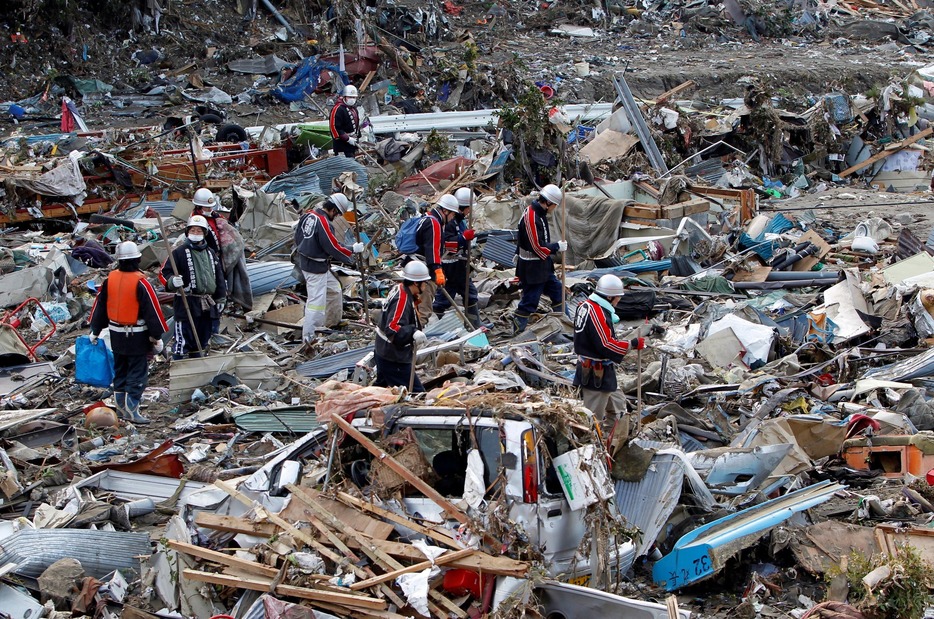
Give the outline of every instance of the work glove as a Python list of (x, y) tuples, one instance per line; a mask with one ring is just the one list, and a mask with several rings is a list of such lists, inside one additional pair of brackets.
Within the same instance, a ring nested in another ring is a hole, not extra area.
[(91, 333), (90, 335), (89, 333), (89, 340), (92, 345), (96, 345), (98, 341), (99, 337), (100, 336), (93, 334), (95, 333)]
[(420, 330), (416, 330), (413, 335), (413, 342), (417, 348), (423, 347), (427, 342), (427, 337), (424, 332)]
[(473, 241), (476, 235), (474, 230), (472, 229), (468, 229), (463, 232), (463, 238), (467, 241)]
[(160, 339), (151, 339), (153, 350), (156, 355), (161, 354), (164, 350), (164, 342)]
[(356, 137), (351, 136), (347, 139), (347, 143), (353, 146), (357, 146), (358, 141)]
[(353, 253), (358, 254), (363, 253), (365, 250), (365, 244), (361, 242), (356, 242), (355, 244), (354, 242), (352, 249)]
[(563, 240), (557, 242), (558, 250), (559, 254), (560, 252), (564, 252), (567, 250), (568, 246), (567, 242)]
[(182, 275), (176, 275), (171, 277), (169, 281), (173, 289), (181, 289), (184, 285), (184, 281)]
[(642, 336), (631, 340), (629, 344), (631, 349), (638, 350), (643, 350), (645, 347), (645, 340)]
[(435, 269), (435, 283), (440, 286), (445, 285), (446, 279), (442, 269)]

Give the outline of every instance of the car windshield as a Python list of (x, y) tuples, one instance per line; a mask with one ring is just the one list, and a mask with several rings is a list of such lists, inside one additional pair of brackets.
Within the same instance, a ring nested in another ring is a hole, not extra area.
[(459, 497), (463, 495), (467, 466), (467, 455), (469, 450), (475, 446), (479, 450), (484, 467), (483, 478), (489, 495), (500, 470), (502, 447), (499, 428), (493, 427), (437, 427), (411, 426), (420, 450), (438, 478), (432, 485), (443, 495), (449, 497)]

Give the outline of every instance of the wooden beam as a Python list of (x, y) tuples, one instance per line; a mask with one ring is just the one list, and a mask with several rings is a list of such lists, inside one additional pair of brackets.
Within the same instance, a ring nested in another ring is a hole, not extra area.
[(839, 174), (840, 178), (844, 178), (855, 172), (867, 167), (900, 151), (914, 143), (931, 135), (934, 131), (934, 127), (928, 127), (928, 128), (900, 142), (891, 145), (862, 162), (848, 168)]
[(280, 570), (269, 567), (256, 562), (235, 557), (216, 551), (186, 543), (173, 540), (168, 540), (168, 546), (173, 549), (188, 555), (208, 560), (217, 563), (235, 568), (239, 570), (270, 578), (275, 578), (278, 574)]
[[(335, 604), (344, 607), (384, 610), (388, 607), (386, 601), (370, 597), (278, 584), (275, 588), (275, 593), (298, 598)], [(184, 569), (183, 576), (191, 580), (236, 588), (267, 592), (270, 591), (271, 581), (237, 577), (194, 570)]]
[(405, 517), (343, 492), (339, 492), (337, 496), (338, 500), (345, 504), (373, 514), (417, 532), (454, 549), (459, 549), (463, 546), (445, 532), (432, 528), (424, 526)]
[(359, 88), (359, 93), (362, 95), (366, 90), (376, 73), (375, 69), (374, 71), (369, 72), (366, 76), (364, 80), (361, 84)]
[(654, 100), (654, 104), (658, 105), (664, 102), (683, 91), (696, 86), (696, 84), (693, 80), (689, 80), (661, 94)]
[(322, 555), (336, 564), (346, 569), (353, 571), (358, 578), (364, 579), (370, 577), (364, 570), (334, 552), (304, 532), (300, 530), (277, 515), (270, 512), (236, 489), (222, 481), (218, 480), (214, 484), (242, 503), (255, 509), (258, 515), (265, 518), (291, 534), (295, 538), (318, 551)]
[(464, 558), (472, 554), (477, 551), (469, 548), (458, 551), (447, 552), (433, 561), (427, 560), (407, 567), (401, 568), (373, 578), (355, 583), (350, 586), (350, 589), (355, 591), (371, 587), (394, 579), (403, 574), (422, 571), (430, 568), (435, 565), (443, 565), (451, 563), (459, 559)]
[(239, 534), (245, 534), (260, 537), (271, 537), (277, 534), (280, 530), (276, 525), (266, 522), (253, 522), (247, 519), (223, 515), (218, 515), (206, 512), (199, 512), (195, 519), (195, 526), (221, 531)]

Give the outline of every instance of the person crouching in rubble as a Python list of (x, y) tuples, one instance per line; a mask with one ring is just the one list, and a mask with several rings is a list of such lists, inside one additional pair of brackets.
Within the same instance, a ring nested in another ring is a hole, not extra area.
[(537, 311), (542, 293), (547, 294), (552, 304), (552, 311), (560, 311), (563, 298), (561, 282), (557, 279), (552, 254), (566, 251), (567, 245), (566, 241), (551, 242), (549, 228), (546, 221), (547, 215), (555, 209), (562, 199), (562, 192), (556, 185), (550, 184), (542, 188), (539, 199), (532, 202), (521, 218), (518, 229), (518, 260), (516, 272), (522, 292), (518, 307), (513, 317), (514, 330), (517, 335), (526, 329), (531, 314)]
[(418, 305), (417, 310), (421, 324), (427, 324), (432, 314), (432, 303), (437, 293), (437, 287), (446, 285), (446, 277), (442, 267), (443, 229), (461, 212), (456, 197), (446, 194), (441, 197), (434, 208), (421, 218), (416, 231), (416, 240), (418, 247), (418, 256), (423, 257), (432, 275), (423, 290), (422, 302)]
[(131, 241), (124, 241), (117, 246), (115, 256), (118, 262), (117, 269), (111, 272), (103, 284), (91, 310), (90, 325), (90, 342), (95, 345), (103, 328), (109, 328), (115, 366), (113, 385), (116, 412), (119, 418), (138, 424), (147, 424), (151, 421), (139, 413), (142, 394), (148, 383), (148, 355), (161, 353), (164, 348), (161, 338), (168, 328), (155, 291), (139, 269), (141, 254), (139, 248)]
[[(175, 341), (172, 349), (174, 359), (189, 357), (196, 358), (204, 355), (212, 335), (213, 321), (222, 314), (227, 293), (225, 276), (218, 255), (208, 244), (205, 237), (209, 226), (204, 216), (194, 215), (187, 222), (185, 241), (171, 252), (179, 272), (178, 276), (173, 273), (173, 260), (167, 260), (161, 269), (160, 278), (167, 291), (174, 292)], [(190, 311), (192, 325), (189, 321), (188, 311)]]
[(423, 346), (427, 341), (416, 312), (416, 307), (427, 283), (431, 278), (428, 267), (422, 261), (412, 260), (403, 267), (403, 281), (390, 292), (381, 314), (375, 346), (376, 378), (374, 385), (382, 387), (404, 386), (408, 389), (410, 380), (413, 376), (412, 392), (423, 392), (424, 388), (418, 377), (413, 374), (414, 357), (416, 349)]
[[(625, 292), (623, 284), (619, 277), (607, 273), (599, 279), (594, 293), (578, 306), (574, 322), (574, 349), (578, 359), (573, 385), (581, 387), (583, 405), (589, 409), (600, 423), (605, 433), (612, 429), (617, 417), (626, 412), (625, 398), (617, 391), (616, 366), (628, 351), (644, 349), (645, 341), (641, 336), (628, 341), (616, 340), (614, 324), (619, 321), (615, 308)], [(622, 417), (626, 421), (616, 428), (620, 436), (626, 438), (629, 433), (628, 417)]]
[(316, 329), (322, 329), (326, 327), (327, 306), (329, 302), (342, 307), (342, 292), (340, 284), (330, 269), (331, 261), (336, 260), (346, 264), (353, 264), (353, 255), (364, 251), (364, 243), (354, 243), (351, 250), (341, 244), (334, 235), (331, 223), (335, 217), (347, 211), (352, 206), (346, 196), (341, 193), (334, 193), (315, 208), (303, 214), (294, 230), (294, 242), (298, 256), (298, 265), (305, 277), (307, 297), (302, 334), (304, 343), (310, 343), (315, 337)]
[(442, 268), (445, 281), (443, 287), (448, 294), (439, 289), (435, 294), (432, 309), (440, 319), (451, 304), (450, 299), (454, 299), (459, 294), (464, 300), (466, 317), (476, 329), (483, 326), (478, 310), (478, 291), (468, 276), (468, 264), (471, 241), (475, 238), (475, 231), (468, 228), (466, 221), (473, 203), (473, 194), (470, 188), (462, 187), (456, 191), (454, 195), (460, 211), (443, 226), (443, 239)]
[(348, 158), (354, 158), (357, 150), (357, 145), (361, 131), (358, 112), (356, 105), (358, 93), (356, 87), (347, 84), (343, 89), (342, 96), (338, 97), (337, 101), (331, 110), (329, 117), (329, 125), (332, 142), (332, 148), (335, 155), (343, 154)]

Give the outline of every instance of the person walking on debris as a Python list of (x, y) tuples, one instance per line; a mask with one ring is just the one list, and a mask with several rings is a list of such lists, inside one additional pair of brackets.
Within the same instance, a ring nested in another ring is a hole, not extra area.
[(348, 158), (354, 158), (357, 150), (357, 143), (361, 134), (359, 115), (356, 105), (358, 93), (356, 87), (347, 84), (343, 89), (342, 96), (339, 96), (329, 115), (329, 125), (332, 142), (332, 148), (335, 155), (343, 154)]
[[(454, 195), (460, 211), (443, 226), (443, 240), (442, 269), (445, 281), (443, 286), (451, 299), (461, 296), (465, 304), (465, 313), (468, 319), (475, 328), (481, 327), (482, 323), (479, 314), (477, 289), (468, 277), (468, 264), (471, 241), (475, 238), (475, 231), (468, 228), (467, 220), (474, 198), (471, 188), (463, 187), (456, 191)], [(440, 318), (451, 305), (449, 298), (439, 288), (435, 295), (432, 307), (435, 314)]]
[(326, 328), (326, 312), (328, 303), (342, 306), (342, 290), (339, 282), (330, 269), (331, 261), (337, 260), (345, 264), (353, 264), (352, 255), (364, 252), (364, 243), (354, 243), (352, 248), (347, 248), (338, 241), (334, 234), (331, 224), (335, 217), (351, 208), (349, 200), (341, 193), (334, 193), (315, 208), (302, 215), (295, 229), (294, 242), (298, 256), (298, 265), (305, 277), (307, 298), (302, 334), (303, 341), (307, 343), (314, 339), (316, 329)]
[(222, 257), (222, 248), (217, 220), (219, 215), (216, 211), (219, 205), (216, 197), (210, 189), (206, 188), (200, 188), (195, 193), (192, 199), (194, 206), (191, 216), (199, 215), (204, 217), (208, 223), (208, 227), (205, 239), (209, 247), (217, 253), (218, 257)]
[[(207, 243), (206, 238), (209, 225), (204, 216), (194, 215), (187, 221), (186, 240), (171, 252), (180, 274), (173, 274), (172, 259), (166, 260), (161, 270), (160, 279), (167, 291), (175, 291), (174, 310), (175, 324), (173, 359), (181, 359), (187, 356), (194, 358), (203, 356), (212, 334), (213, 321), (219, 317), (223, 310), (227, 293), (225, 277), (218, 255)], [(186, 298), (194, 325), (190, 323), (185, 307)], [(201, 351), (197, 348), (200, 343)]]
[[(574, 350), (578, 358), (573, 384), (581, 388), (583, 405), (590, 410), (606, 432), (612, 429), (617, 417), (626, 412), (625, 399), (617, 390), (616, 364), (620, 363), (627, 351), (645, 349), (645, 340), (641, 336), (626, 342), (616, 339), (614, 324), (619, 321), (615, 308), (625, 293), (623, 284), (619, 277), (607, 273), (598, 280), (596, 291), (578, 306), (574, 322)], [(627, 421), (616, 429), (622, 437), (627, 437), (630, 429), (628, 417), (623, 418)]]
[(518, 232), (518, 260), (516, 272), (522, 292), (518, 306), (513, 318), (515, 333), (522, 333), (526, 328), (531, 314), (537, 311), (540, 298), (543, 293), (547, 294), (552, 304), (552, 311), (560, 311), (562, 302), (562, 286), (555, 274), (553, 254), (566, 251), (567, 245), (566, 241), (551, 242), (549, 228), (546, 221), (547, 215), (555, 209), (562, 199), (562, 192), (556, 185), (550, 184), (542, 188), (539, 199), (531, 203), (524, 213), (519, 223)]
[(148, 355), (161, 353), (164, 348), (161, 338), (168, 328), (155, 291), (139, 269), (141, 254), (139, 248), (131, 241), (124, 241), (117, 246), (115, 256), (118, 262), (117, 269), (111, 272), (103, 283), (93, 305), (90, 316), (90, 342), (95, 345), (103, 328), (109, 328), (115, 366), (113, 385), (116, 412), (119, 418), (138, 424), (147, 424), (151, 421), (139, 413), (142, 394), (148, 383)]
[[(422, 261), (412, 260), (403, 267), (403, 281), (391, 291), (383, 308), (379, 323), (375, 345), (376, 377), (374, 385), (384, 387), (403, 386), (407, 388), (412, 377), (415, 351), (427, 342), (427, 338), (421, 328), (421, 324), (415, 309), (431, 278), (428, 267)], [(412, 392), (423, 392), (424, 388), (418, 377), (414, 376), (412, 383)]]
[(416, 231), (417, 257), (424, 259), (431, 274), (430, 280), (426, 282), (417, 311), (421, 324), (427, 324), (432, 312), (432, 303), (437, 293), (437, 286), (446, 284), (446, 277), (442, 268), (442, 248), (443, 230), (460, 212), (457, 200), (453, 195), (445, 194), (439, 199), (435, 207), (428, 214), (421, 218)]

